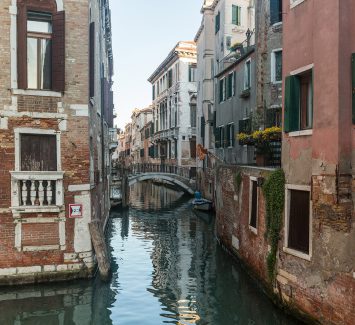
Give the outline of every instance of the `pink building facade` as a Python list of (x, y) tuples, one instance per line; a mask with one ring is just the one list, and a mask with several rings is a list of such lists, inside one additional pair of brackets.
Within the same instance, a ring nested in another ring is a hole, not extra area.
[(286, 303), (310, 315), (326, 324), (352, 324), (355, 318), (355, 237), (354, 200), (355, 182), (354, 178), (355, 152), (355, 64), (354, 60), (355, 46), (355, 2), (351, 0), (283, 0), (283, 60), (284, 104), (283, 110), (284, 126), (282, 155), (282, 164), (286, 175), (284, 233), (278, 261), (278, 286), (280, 295)]

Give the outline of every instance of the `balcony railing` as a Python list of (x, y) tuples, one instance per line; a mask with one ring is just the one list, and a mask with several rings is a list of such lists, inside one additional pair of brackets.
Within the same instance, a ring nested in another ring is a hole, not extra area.
[(150, 164), (146, 163), (148, 164), (136, 164), (132, 165), (126, 169), (127, 173), (129, 174), (152, 173), (160, 173), (173, 174), (186, 178), (191, 179), (195, 179), (196, 175), (196, 167), (169, 165), (171, 164)]
[(29, 213), (34, 211), (38, 212), (43, 211), (47, 212), (50, 211), (59, 211), (63, 205), (64, 201), (63, 196), (63, 178), (64, 172), (52, 172), (48, 171), (44, 172), (18, 171), (20, 172), (11, 172), (12, 207), (13, 210), (21, 212), (27, 212)]

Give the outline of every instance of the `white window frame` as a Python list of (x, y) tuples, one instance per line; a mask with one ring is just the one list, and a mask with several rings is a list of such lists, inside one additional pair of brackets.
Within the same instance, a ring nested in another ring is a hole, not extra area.
[[(248, 90), (251, 89), (251, 74), (252, 76), (251, 69), (251, 58), (247, 59), (249, 60), (246, 60), (244, 67), (244, 90)], [(249, 82), (249, 87), (247, 87), (248, 72), (247, 67), (249, 63), (250, 67)]]
[(275, 84), (282, 84), (282, 78), (280, 81), (276, 81), (276, 54), (277, 52), (281, 52), (282, 54), (283, 49), (281, 48), (277, 48), (279, 49), (274, 49), (271, 54), (271, 82)]
[[(233, 144), (233, 134), (231, 134), (231, 126), (234, 126), (234, 122), (232, 122), (228, 124), (229, 128), (228, 141), (229, 144)], [(229, 145), (228, 148), (233, 148), (233, 145)]]
[[(312, 210), (311, 190), (311, 186), (305, 185), (286, 184), (285, 189), (285, 220), (284, 235), (285, 239), (283, 249), (283, 251), (289, 254), (300, 258), (311, 262), (313, 248), (312, 241), (313, 228), (312, 225), (313, 219)], [(290, 208), (291, 198), (291, 190), (305, 191), (310, 193), (310, 200), (309, 223), (309, 254), (304, 253), (288, 247), (289, 227)]]
[(225, 102), (226, 100), (227, 95), (226, 92), (227, 88), (226, 90), (226, 77), (223, 77), (222, 80), (222, 102)]
[(291, 9), (299, 5), (305, 1), (306, 0), (290, 0), (290, 7)]
[(259, 207), (259, 189), (257, 185), (257, 199), (256, 218), (256, 228), (252, 227), (250, 224), (251, 220), (252, 208), (252, 198), (253, 182), (256, 182), (257, 184), (257, 177), (251, 176), (249, 178), (249, 217), (248, 226), (252, 233), (253, 232), (256, 236), (258, 233), (258, 229), (257, 231), (259, 220), (259, 215), (258, 211)]
[(56, 136), (57, 150), (56, 155), (57, 153), (57, 172), (62, 171), (61, 160), (61, 132), (59, 131), (48, 129), (25, 128), (16, 128), (14, 129), (15, 139), (15, 171), (21, 171), (21, 144), (20, 138), (21, 134), (47, 135), (54, 135)]

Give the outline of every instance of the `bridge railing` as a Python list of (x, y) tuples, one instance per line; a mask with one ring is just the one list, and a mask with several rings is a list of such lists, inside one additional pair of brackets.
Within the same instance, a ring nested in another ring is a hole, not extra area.
[(143, 173), (162, 173), (173, 174), (189, 179), (196, 179), (196, 167), (183, 167), (174, 165), (164, 164), (154, 164), (148, 163), (146, 164), (135, 164), (128, 167), (118, 168), (120, 174), (124, 172), (132, 175)]

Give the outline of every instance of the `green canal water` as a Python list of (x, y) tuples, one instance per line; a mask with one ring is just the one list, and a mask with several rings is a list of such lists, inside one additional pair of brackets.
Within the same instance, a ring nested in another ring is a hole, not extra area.
[(135, 185), (131, 191), (131, 209), (123, 211), (112, 211), (107, 233), (112, 263), (112, 280), (108, 283), (103, 283), (98, 279), (61, 284), (26, 286), (19, 288), (0, 289), (0, 325), (88, 325), (92, 324), (149, 325), (171, 324), (186, 325), (190, 324), (207, 325), (295, 325), (300, 323), (290, 318), (274, 306), (242, 268), (218, 244), (214, 236), (214, 223), (213, 216), (202, 214), (196, 215), (191, 209), (189, 199), (172, 189), (148, 182)]

